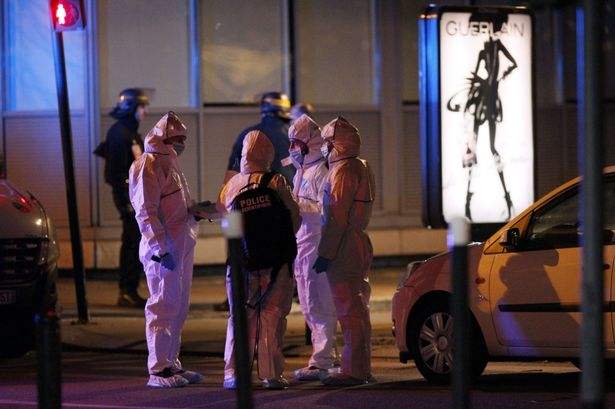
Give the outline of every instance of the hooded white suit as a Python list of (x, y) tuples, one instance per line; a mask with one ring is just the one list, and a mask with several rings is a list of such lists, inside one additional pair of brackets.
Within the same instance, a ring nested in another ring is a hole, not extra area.
[(332, 144), (333, 148), (328, 157), (329, 173), (325, 184), (323, 228), (318, 252), (319, 256), (330, 261), (327, 271), (338, 319), (341, 325), (344, 339), (344, 348), (342, 354), (342, 375), (361, 381), (371, 380), (371, 327), (369, 311), (370, 286), (368, 279), (373, 253), (371, 242), (365, 231), (371, 216), (375, 187), (373, 174), (365, 161), (359, 158), (361, 140), (357, 129), (343, 118), (337, 118), (325, 126), (322, 131), (322, 136), (326, 144)]
[(304, 157), (302, 166), (298, 168), (294, 178), (294, 195), (299, 205), (302, 219), (302, 223), (297, 235), (297, 248), (298, 252), (294, 267), (300, 304), (306, 321), (312, 333), (313, 352), (307, 366), (329, 370), (334, 364), (336, 359), (335, 338), (337, 319), (330, 288), (325, 274), (317, 274), (312, 267), (318, 255), (318, 247), (321, 237), (321, 225), (324, 185), (328, 171), (325, 158), (321, 155), (321, 146), (323, 142), (319, 126), (310, 117), (304, 114), (295, 121), (289, 130), (289, 139), (303, 142), (309, 150)]
[[(283, 266), (277, 275), (276, 281), (260, 306), (260, 327), (257, 335), (257, 322), (259, 315), (257, 309), (247, 308), (248, 331), (250, 362), (253, 358), (254, 346), (258, 335), (258, 367), (259, 377), (265, 381), (281, 379), (284, 367), (283, 338), (286, 328), (286, 317), (290, 311), (294, 283), (287, 266)], [(242, 189), (251, 183), (258, 184), (265, 173), (269, 171), (274, 157), (274, 147), (266, 135), (259, 130), (249, 131), (244, 140), (240, 168), (240, 173), (236, 174), (225, 184), (220, 193), (216, 209), (222, 214), (232, 210), (232, 202)], [(295, 233), (299, 229), (300, 222), (299, 209), (292, 196), (289, 184), (281, 174), (276, 174), (268, 186), (275, 190), (290, 211)], [(231, 305), (227, 329), (224, 374), (225, 380), (235, 379), (233, 320)], [(270, 279), (269, 270), (247, 272), (249, 286), (246, 290), (247, 299), (258, 298), (257, 294), (262, 293), (267, 289)], [(232, 303), (230, 270), (228, 270), (226, 283), (228, 299)]]
[[(157, 374), (168, 368), (174, 373), (181, 371), (182, 367), (178, 358), (181, 340), (181, 333), (188, 311), (193, 269), (194, 251), (197, 234), (197, 223), (189, 211), (192, 201), (186, 179), (179, 166), (177, 155), (172, 146), (163, 142), (169, 137), (167, 123), (169, 114), (165, 114), (147, 134), (145, 140), (145, 153), (131, 165), (129, 176), (129, 190), (130, 198), (142, 236), (140, 247), (140, 259), (144, 266), (150, 294), (145, 308), (146, 328), (146, 338), (149, 352), (148, 367), (150, 374)], [(170, 271), (159, 262), (152, 260), (153, 256), (157, 257), (170, 253), (175, 263), (175, 268)]]

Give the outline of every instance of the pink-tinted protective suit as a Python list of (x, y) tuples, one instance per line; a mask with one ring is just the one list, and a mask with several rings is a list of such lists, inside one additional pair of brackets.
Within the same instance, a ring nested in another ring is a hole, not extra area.
[[(145, 153), (131, 165), (129, 173), (129, 190), (130, 198), (142, 236), (139, 255), (144, 267), (150, 294), (145, 308), (146, 328), (146, 338), (149, 352), (148, 363), (149, 374), (154, 374), (169, 368), (174, 372), (181, 370), (181, 364), (178, 358), (181, 340), (181, 332), (188, 313), (190, 292), (193, 272), (194, 248), (198, 231), (196, 222), (188, 209), (193, 204), (185, 176), (180, 168), (176, 154), (171, 145), (163, 143), (168, 137), (167, 119), (169, 114), (165, 114), (147, 134), (145, 140)], [(177, 267), (169, 271), (158, 262), (152, 260), (152, 256), (160, 256), (166, 253), (170, 253)]]
[[(294, 283), (287, 266), (283, 266), (278, 273), (274, 284), (260, 306), (260, 323), (257, 334), (257, 322), (259, 318), (259, 309), (247, 308), (248, 332), (250, 359), (252, 362), (255, 343), (258, 337), (258, 370), (260, 379), (276, 379), (282, 376), (284, 365), (284, 357), (282, 352), (283, 338), (286, 328), (286, 317), (290, 311)], [(258, 184), (264, 173), (269, 171), (274, 157), (274, 147), (265, 134), (257, 130), (248, 132), (243, 144), (240, 173), (236, 174), (225, 184), (220, 193), (217, 205), (219, 213), (231, 212), (233, 200), (245, 186), (251, 183)], [(272, 178), (269, 187), (277, 191), (281, 199), (290, 211), (295, 231), (299, 229), (300, 221), (299, 210), (286, 179), (279, 174)], [(254, 300), (267, 289), (270, 279), (270, 270), (247, 271), (249, 287), (246, 291), (246, 298)], [(232, 306), (231, 306), (226, 338), (224, 379), (231, 379), (235, 377), (233, 348), (234, 344)], [(228, 269), (226, 283), (228, 299), (232, 303), (230, 270)]]
[(325, 159), (321, 153), (321, 146), (323, 141), (319, 127), (306, 113), (295, 121), (289, 130), (289, 139), (303, 142), (309, 148), (302, 165), (298, 168), (294, 178), (294, 188), (293, 193), (299, 205), (302, 219), (302, 223), (297, 235), (297, 248), (298, 252), (294, 267), (295, 276), (300, 304), (306, 321), (311, 330), (313, 350), (308, 366), (324, 369), (330, 369), (336, 361), (335, 338), (337, 319), (328, 280), (325, 273), (317, 274), (312, 267), (318, 255), (318, 247), (321, 237), (322, 204), (325, 180), (328, 172)]
[(370, 220), (374, 198), (374, 177), (366, 161), (359, 158), (361, 140), (357, 129), (343, 118), (338, 117), (323, 128), (322, 135), (325, 142), (332, 144), (333, 148), (328, 157), (330, 171), (325, 184), (323, 226), (322, 236), (318, 251), (319, 256), (331, 260), (327, 273), (336, 309), (338, 319), (341, 325), (345, 344), (342, 354), (342, 373), (361, 380), (367, 380), (371, 375), (371, 327), (369, 311), (370, 287), (368, 277), (373, 255), (371, 242), (365, 231)]

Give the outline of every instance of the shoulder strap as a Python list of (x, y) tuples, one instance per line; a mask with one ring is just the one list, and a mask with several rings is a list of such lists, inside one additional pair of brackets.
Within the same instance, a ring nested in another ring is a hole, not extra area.
[(260, 181), (259, 186), (260, 188), (264, 188), (268, 187), (272, 179), (276, 174), (276, 172), (275, 172), (271, 171), (273, 172), (268, 172), (263, 175)]

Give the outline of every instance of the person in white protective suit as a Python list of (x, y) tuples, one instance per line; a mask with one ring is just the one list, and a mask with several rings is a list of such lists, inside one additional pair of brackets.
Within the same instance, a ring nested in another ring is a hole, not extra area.
[[(258, 373), (265, 389), (283, 389), (288, 387), (288, 381), (282, 376), (284, 367), (284, 357), (282, 352), (283, 338), (286, 328), (286, 318), (291, 309), (294, 282), (288, 265), (284, 265), (277, 274), (273, 285), (269, 286), (271, 269), (265, 270), (243, 272), (248, 275), (246, 293), (246, 300), (257, 299), (266, 291), (266, 295), (262, 299), (259, 307), (255, 308), (246, 307), (248, 326), (249, 354), (251, 363), (253, 361), (255, 345), (257, 345), (257, 357)], [(225, 213), (232, 210), (233, 200), (244, 188), (257, 185), (265, 173), (270, 171), (275, 153), (273, 144), (265, 134), (258, 130), (252, 130), (246, 136), (243, 143), (240, 165), (240, 173), (234, 175), (223, 187), (219, 195), (217, 206), (218, 212)], [(289, 183), (281, 174), (275, 174), (267, 186), (276, 191), (286, 207), (289, 209), (295, 234), (299, 228), (301, 221), (297, 204), (293, 198)], [(235, 370), (233, 324), (232, 307), (227, 327), (225, 354), (224, 388), (233, 390), (236, 386)], [(228, 299), (232, 303), (230, 268), (227, 272), (226, 284)]]
[(371, 327), (369, 309), (370, 286), (368, 276), (373, 255), (371, 242), (365, 231), (371, 216), (374, 197), (374, 177), (366, 161), (359, 158), (361, 141), (358, 130), (344, 118), (338, 117), (323, 128), (322, 135), (324, 141), (322, 150), (329, 163), (329, 173), (325, 184), (322, 235), (314, 268), (318, 272), (326, 271), (332, 293), (338, 319), (341, 325), (344, 341), (342, 356), (341, 372), (331, 374), (322, 380), (325, 385), (338, 386), (356, 385), (375, 381), (371, 375)]
[(289, 128), (290, 150), (290, 157), (297, 170), (294, 179), (293, 194), (299, 205), (302, 219), (302, 223), (297, 235), (297, 257), (295, 261), (294, 270), (300, 304), (306, 321), (311, 331), (313, 350), (307, 367), (296, 370), (294, 374), (296, 380), (316, 380), (326, 375), (336, 362), (335, 334), (337, 323), (335, 308), (326, 274), (317, 274), (312, 267), (316, 261), (321, 234), (322, 203), (325, 180), (328, 172), (326, 160), (321, 153), (322, 140), (320, 128), (307, 114), (302, 114)]
[(186, 137), (186, 127), (175, 113), (169, 112), (162, 117), (145, 137), (145, 153), (132, 164), (129, 173), (129, 190), (130, 198), (142, 236), (139, 254), (145, 270), (150, 295), (145, 306), (146, 334), (149, 355), (148, 360), (149, 380), (147, 386), (160, 388), (177, 387), (199, 382), (204, 378), (201, 374), (183, 369), (179, 357), (182, 329), (188, 313), (193, 270), (194, 250), (197, 234), (197, 223), (190, 210), (193, 203), (185, 177), (178, 164), (178, 155), (183, 151)]

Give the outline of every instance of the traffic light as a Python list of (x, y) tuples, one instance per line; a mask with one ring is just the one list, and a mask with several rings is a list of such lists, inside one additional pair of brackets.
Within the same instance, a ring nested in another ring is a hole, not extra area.
[(51, 0), (49, 2), (52, 21), (54, 31), (59, 32), (63, 31), (80, 30), (84, 28), (85, 24), (85, 17), (83, 4), (83, 0)]

